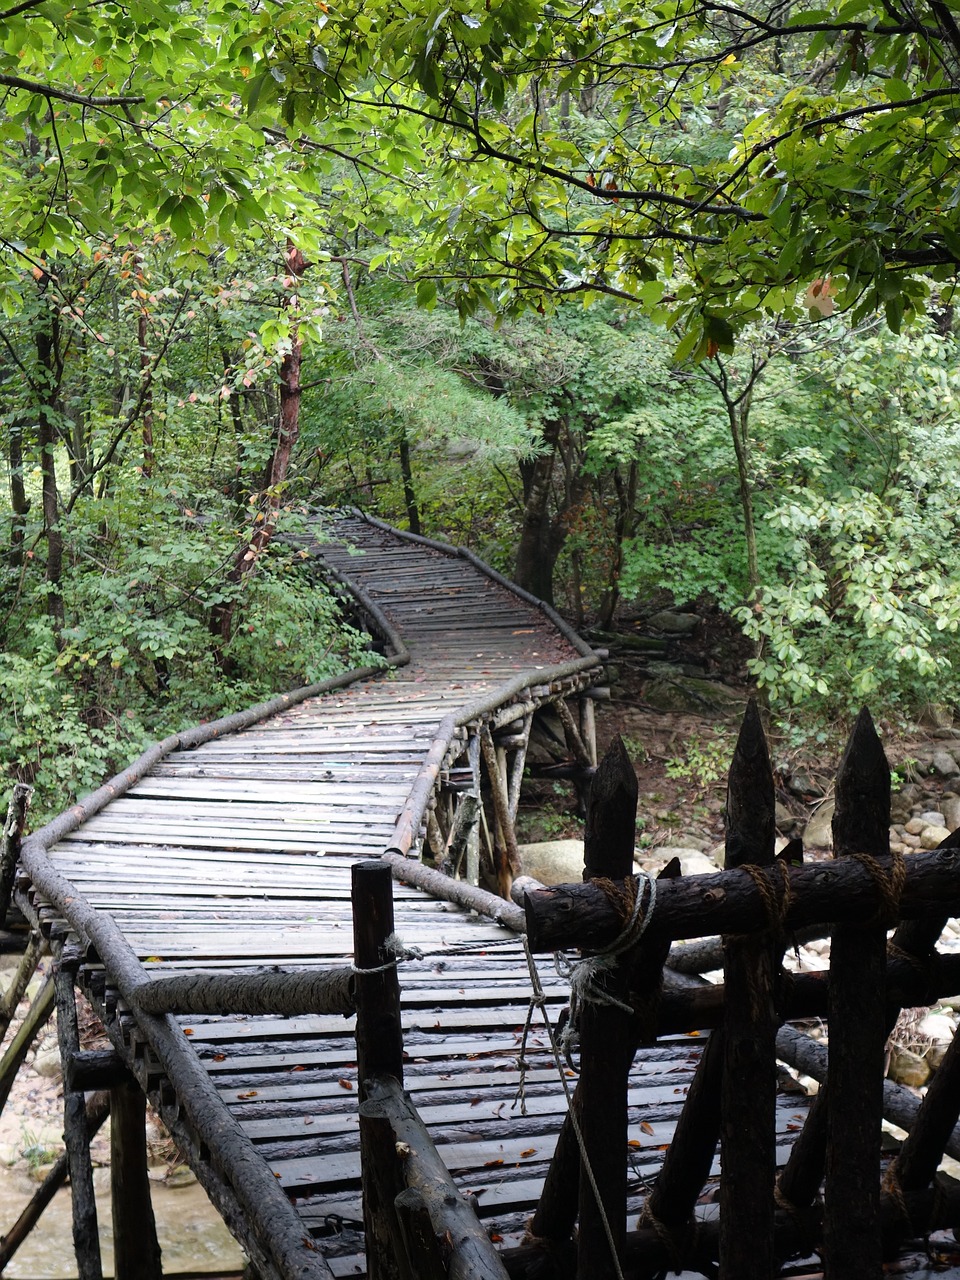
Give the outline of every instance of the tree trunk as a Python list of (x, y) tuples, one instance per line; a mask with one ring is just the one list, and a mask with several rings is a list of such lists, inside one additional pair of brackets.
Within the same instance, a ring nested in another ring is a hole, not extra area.
[(57, 420), (59, 383), (56, 317), (51, 314), (37, 332), (35, 341), (38, 369), (38, 441), (40, 456), (43, 520), (47, 547), (46, 571), (47, 593), (47, 610), (53, 626), (58, 647), (62, 647), (62, 633), (65, 623), (64, 605), (61, 587), (63, 556), (63, 540), (59, 520), (59, 497), (56, 469)]
[(398, 432), (398, 449), (405, 508), (408, 522), (409, 531), (415, 534), (421, 534), (421, 523), (415, 488), (410, 456), (409, 437), (405, 426), (401, 425)]
[[(294, 290), (287, 304), (291, 315), (290, 348), (283, 359), (280, 370), (280, 393), (277, 440), (269, 466), (263, 503), (250, 537), (238, 551), (228, 576), (229, 585), (238, 588), (255, 568), (260, 557), (272, 541), (281, 504), (282, 487), (287, 475), (291, 456), (299, 435), (301, 390), (300, 381), (302, 346), (297, 325), (298, 295)], [(228, 676), (234, 674), (234, 665), (225, 650), (233, 635), (237, 598), (235, 593), (232, 598), (213, 609), (210, 624), (215, 643), (215, 658), (220, 669)], [(288, 241), (286, 255), (287, 270), (296, 285), (306, 267), (305, 258), (293, 243)]]
[(24, 484), (24, 467), (23, 444), (24, 416), (16, 412), (10, 424), (8, 443), (10, 501), (11, 506), (10, 545), (10, 568), (19, 568), (23, 562), (23, 546), (26, 522), (30, 507)]

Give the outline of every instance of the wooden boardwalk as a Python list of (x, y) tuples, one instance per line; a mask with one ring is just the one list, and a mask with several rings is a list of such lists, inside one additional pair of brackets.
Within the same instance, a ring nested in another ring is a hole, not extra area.
[[(141, 980), (163, 974), (351, 964), (350, 868), (353, 862), (410, 843), (397, 828), (445, 717), (502, 689), (528, 707), (597, 680), (600, 667), (544, 614), (467, 561), (354, 517), (340, 519), (322, 558), (360, 588), (360, 598), (382, 610), (410, 652), (407, 665), (284, 709), (268, 719), (190, 749), (166, 750), (142, 778), (43, 850), (39, 837), (26, 842), (19, 901), (59, 944), (77, 942), (81, 955), (78, 983), (96, 1006), (115, 1045), (184, 1147), (184, 1153), (263, 1275), (351, 1275), (363, 1273), (355, 1047), (351, 1020), (333, 1016), (133, 1016), (130, 993)], [(505, 1245), (517, 1240), (537, 1198), (567, 1102), (539, 1011), (520, 1059), (532, 989), (521, 939), (505, 927), (397, 882), (396, 928), (405, 946), (423, 954), (401, 964), (407, 1086), (460, 1187), (474, 1194), (481, 1217)], [(637, 1206), (668, 1142), (702, 1042), (691, 1034), (638, 1053), (630, 1092), (632, 1201)], [(540, 960), (552, 1019), (567, 1000), (567, 985)], [(216, 1123), (192, 1100), (197, 1093), (220, 1100)], [(786, 1098), (779, 1116), (785, 1137), (799, 1121)], [(456, 741), (439, 762), (441, 774), (463, 745)], [(580, 663), (580, 671), (552, 682), (549, 673)], [(424, 837), (417, 817), (414, 846)]]

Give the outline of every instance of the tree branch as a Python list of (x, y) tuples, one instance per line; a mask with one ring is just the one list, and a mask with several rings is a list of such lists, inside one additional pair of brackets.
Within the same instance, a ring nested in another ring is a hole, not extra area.
[(18, 89), (38, 95), (48, 99), (54, 99), (90, 108), (141, 104), (146, 101), (145, 95), (90, 95), (82, 94), (5, 73), (0, 73), (0, 84), (14, 89)]

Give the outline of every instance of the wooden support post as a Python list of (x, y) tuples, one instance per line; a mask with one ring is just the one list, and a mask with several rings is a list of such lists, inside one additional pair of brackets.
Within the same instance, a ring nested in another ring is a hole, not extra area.
[(580, 731), (582, 740), (586, 748), (592, 766), (596, 767), (598, 761), (596, 735), (594, 699), (585, 694), (580, 697), (579, 703), (580, 717)]
[(356, 1029), (361, 1111), (360, 1124), (361, 1171), (368, 1280), (401, 1280), (402, 1274), (398, 1260), (398, 1227), (392, 1201), (402, 1186), (385, 1186), (382, 1168), (392, 1140), (383, 1120), (374, 1116), (364, 1117), (365, 1081), (375, 1076), (390, 1076), (403, 1082), (403, 1053), (399, 985), (394, 959), (384, 944), (394, 930), (391, 868), (382, 860), (368, 860), (352, 866), (352, 890), (354, 953), (358, 1015)]
[(697, 1199), (711, 1171), (720, 1131), (721, 1078), (723, 1055), (723, 1027), (710, 1034), (696, 1068), (669, 1148), (654, 1186), (645, 1203), (641, 1222), (655, 1223), (677, 1241), (678, 1248), (682, 1253), (683, 1245), (681, 1239), (690, 1224)]
[(479, 818), (470, 828), (466, 847), (466, 879), (472, 885), (477, 885), (479, 881), (480, 851), (480, 826), (486, 827), (486, 817), (483, 810), (481, 783), (480, 760), (481, 749), (478, 731), (470, 735), (467, 746), (467, 755), (473, 781), (473, 789), (477, 797)]
[(498, 893), (506, 899), (510, 900), (510, 888), (514, 877), (520, 873), (520, 861), (514, 826), (510, 817), (507, 793), (489, 728), (485, 725), (480, 734), (480, 746), (486, 768), (497, 821), (503, 843), (502, 849), (495, 846), (495, 872)]
[[(725, 1012), (721, 1093), (720, 1280), (770, 1280), (774, 1273), (774, 1217), (776, 1068), (775, 1039), (778, 1022), (774, 1000), (781, 951), (779, 922), (774, 918), (767, 928), (749, 936), (725, 935), (724, 939)], [(773, 865), (775, 855), (775, 800), (773, 776), (757, 703), (751, 698), (743, 721), (728, 778), (725, 868)]]
[(585, 768), (591, 768), (595, 763), (594, 758), (581, 737), (579, 728), (564, 698), (559, 698), (554, 705), (564, 730), (568, 747), (572, 752), (578, 764)]
[(162, 1280), (161, 1250), (157, 1238), (147, 1167), (147, 1152), (145, 1126), (146, 1100), (137, 1083), (131, 1078), (111, 1088), (111, 1192), (114, 1245), (114, 1274), (117, 1280)]
[(518, 811), (526, 757), (533, 717), (532, 711), (523, 718), (522, 732), (520, 736), (522, 741), (515, 749), (511, 764), (508, 785), (508, 808), (511, 820), (515, 824)]
[(55, 1001), (55, 987), (52, 977), (48, 976), (35, 997), (25, 1018), (0, 1061), (0, 1113), (5, 1105), (19, 1068), (35, 1039), (53, 1013)]
[[(606, 1280), (619, 1275), (626, 1230), (627, 1169), (627, 1093), (629, 1072), (635, 1049), (634, 1014), (606, 1001), (624, 1002), (627, 990), (623, 971), (615, 960), (612, 968), (595, 980), (595, 988), (585, 991), (580, 1010), (580, 1074), (581, 1122), (584, 1147), (579, 1196), (578, 1280)], [(624, 879), (632, 874), (635, 844), (638, 780), (621, 739), (617, 737), (599, 766), (591, 787), (585, 831), (584, 878)], [(585, 1173), (592, 1170), (593, 1186)]]
[(10, 905), (22, 840), (26, 824), (26, 817), (33, 791), (32, 787), (23, 783), (15, 783), (9, 803), (7, 816), (3, 827), (0, 851), (0, 926), (5, 924)]
[[(74, 1248), (80, 1280), (101, 1280), (102, 1272), (97, 1209), (95, 1199), (86, 1108), (84, 1094), (63, 1084), (64, 1135), (71, 1187), (72, 1221)], [(73, 944), (62, 947), (55, 969), (57, 1028), (62, 1068), (65, 1082), (69, 1075), (73, 1058), (79, 1051), (79, 1042), (74, 980), (81, 958), (80, 948)]]
[(472, 790), (461, 794), (460, 801), (455, 813), (440, 868), (445, 874), (455, 878), (458, 876), (464, 857), (468, 852), (471, 836), (475, 835), (477, 824), (479, 820), (479, 798)]
[(5, 1033), (37, 967), (45, 941), (37, 930), (31, 930), (22, 956), (15, 974), (0, 1003), (0, 1040)]
[[(892, 894), (888, 881), (877, 876), (877, 906), (868, 924), (837, 924), (832, 933), (829, 1030), (830, 1044), (824, 1227), (824, 1271), (826, 1280), (879, 1280), (882, 1268), (879, 1173), (885, 1024), (886, 919), (896, 904), (883, 901)], [(833, 826), (835, 856), (839, 859), (861, 854), (873, 859), (889, 854), (890, 770), (868, 711), (862, 709), (853, 728), (838, 771)]]
[[(69, 1172), (68, 1156), (65, 1151), (56, 1161), (10, 1231), (4, 1234), (0, 1243), (0, 1274), (30, 1233), (58, 1190), (66, 1183)], [(109, 1114), (109, 1093), (100, 1092), (92, 1095), (85, 1106), (85, 1119), (88, 1141), (97, 1133)]]

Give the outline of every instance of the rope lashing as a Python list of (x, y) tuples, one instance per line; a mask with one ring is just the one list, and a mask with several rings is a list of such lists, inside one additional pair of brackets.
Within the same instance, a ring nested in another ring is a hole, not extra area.
[(568, 1065), (572, 1065), (571, 1054), (578, 1035), (579, 1008), (583, 1003), (591, 1003), (614, 1007), (632, 1015), (637, 1012), (633, 1006), (619, 999), (601, 985), (602, 976), (613, 969), (618, 957), (639, 943), (651, 921), (656, 903), (657, 882), (654, 877), (642, 872), (620, 883), (604, 878), (594, 880), (626, 922), (617, 937), (604, 949), (594, 954), (572, 962), (560, 953), (554, 953), (558, 972), (570, 982), (570, 1014), (559, 1041)]
[(876, 858), (867, 853), (855, 853), (850, 856), (867, 870), (877, 889), (881, 899), (881, 906), (873, 923), (893, 924), (899, 917), (901, 896), (906, 882), (907, 874), (906, 860), (903, 853), (895, 850), (891, 855), (892, 864), (889, 875)]
[(400, 961), (409, 960), (414, 960), (418, 961), (424, 959), (424, 953), (419, 947), (406, 945), (397, 933), (393, 932), (386, 937), (383, 944), (382, 950), (391, 956), (390, 960), (381, 965), (369, 968), (360, 968), (355, 965), (351, 965), (352, 972), (361, 975), (371, 975), (384, 972), (397, 967)]

